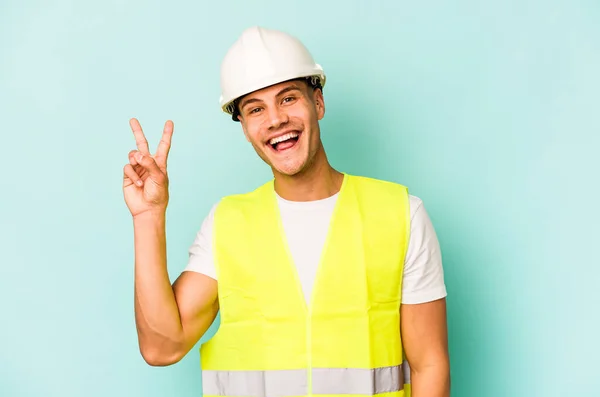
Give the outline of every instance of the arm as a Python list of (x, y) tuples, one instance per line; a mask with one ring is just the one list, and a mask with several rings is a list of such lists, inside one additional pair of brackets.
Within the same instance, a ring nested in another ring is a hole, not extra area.
[(411, 389), (413, 397), (450, 397), (450, 379), (449, 358), (447, 336), (446, 309), (446, 299), (439, 299), (431, 302), (420, 304), (403, 304), (401, 308), (401, 330), (404, 349), (411, 369)]
[(134, 219), (135, 241), (135, 315), (140, 351), (145, 361), (150, 365), (159, 366), (169, 365), (177, 362), (184, 357), (208, 329), (214, 320), (218, 311), (217, 288), (216, 280), (201, 274), (190, 272), (183, 272), (171, 287), (166, 264), (165, 218), (163, 214), (157, 215), (144, 214)]
[(416, 197), (410, 196), (411, 221), (410, 238), (405, 261), (403, 284), (401, 314), (401, 334), (406, 356), (411, 368), (411, 387), (413, 397), (448, 397), (450, 392), (450, 376), (447, 340), (446, 309), (446, 294), (440, 248), (435, 230), (421, 200)]
[(218, 310), (216, 280), (199, 274), (185, 273), (171, 286), (167, 269), (165, 219), (169, 197), (168, 190), (167, 160), (173, 132), (173, 124), (170, 120), (165, 123), (162, 137), (155, 155), (150, 154), (146, 138), (137, 119), (131, 119), (130, 123), (138, 149), (129, 153), (129, 163), (124, 166), (123, 188), (124, 198), (133, 218), (135, 255), (134, 288), (134, 298), (135, 318), (140, 351), (144, 359), (151, 365), (169, 365), (179, 361), (193, 346), (212, 324)]

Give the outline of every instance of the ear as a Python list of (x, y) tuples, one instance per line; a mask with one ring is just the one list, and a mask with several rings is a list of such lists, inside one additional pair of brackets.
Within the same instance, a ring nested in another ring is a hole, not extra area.
[(321, 89), (315, 89), (313, 93), (314, 97), (313, 98), (316, 108), (318, 119), (319, 120), (320, 120), (324, 117), (325, 113), (325, 107), (323, 94)]

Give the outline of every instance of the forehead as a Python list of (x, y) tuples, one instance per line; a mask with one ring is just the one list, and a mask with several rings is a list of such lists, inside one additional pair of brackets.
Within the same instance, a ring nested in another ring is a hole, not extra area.
[(273, 85), (250, 93), (239, 99), (241, 104), (251, 99), (260, 99), (275, 96), (283, 90), (287, 90), (295, 88), (302, 90), (306, 88), (307, 84), (302, 80), (292, 80)]

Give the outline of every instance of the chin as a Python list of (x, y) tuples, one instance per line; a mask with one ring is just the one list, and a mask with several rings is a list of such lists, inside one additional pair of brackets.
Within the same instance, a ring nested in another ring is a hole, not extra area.
[(300, 173), (304, 170), (305, 166), (304, 168), (305, 163), (303, 161), (302, 163), (288, 164), (273, 164), (272, 167), (277, 173), (287, 176), (294, 176)]
[(298, 174), (303, 170), (301, 169), (297, 169), (281, 168), (277, 168), (275, 167), (276, 172), (282, 175), (288, 176), (290, 177), (294, 176)]

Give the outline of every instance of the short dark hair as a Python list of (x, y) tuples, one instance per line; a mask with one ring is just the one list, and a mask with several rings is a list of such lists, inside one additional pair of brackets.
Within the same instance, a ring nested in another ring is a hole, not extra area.
[[(321, 79), (317, 76), (309, 76), (307, 77), (297, 78), (287, 81), (302, 81), (306, 83), (313, 89), (319, 89), (323, 92), (323, 87), (321, 83)], [(238, 116), (240, 115), (239, 104), (243, 97), (235, 99), (231, 105), (232, 113), (232, 120), (238, 122), (239, 122)]]

